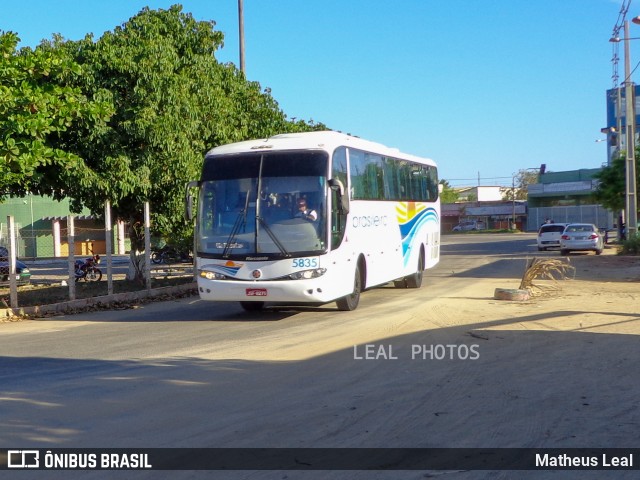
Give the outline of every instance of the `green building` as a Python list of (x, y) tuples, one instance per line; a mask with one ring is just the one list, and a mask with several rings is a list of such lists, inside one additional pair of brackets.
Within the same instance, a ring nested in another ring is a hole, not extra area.
[[(13, 216), (17, 235), (17, 242), (18, 258), (64, 257), (68, 256), (67, 227), (67, 218), (70, 214), (69, 203), (67, 199), (57, 201), (45, 196), (30, 195), (20, 198), (8, 198), (0, 203), (0, 245), (8, 244), (8, 227), (7, 216)], [(103, 222), (90, 214), (86, 209), (74, 217), (75, 235), (75, 254), (80, 255), (88, 254), (92, 251), (101, 254), (105, 254), (105, 231)], [(114, 231), (114, 253), (124, 253), (124, 225), (119, 221)]]
[(548, 219), (558, 223), (582, 222), (587, 223), (592, 223), (602, 228), (612, 228), (614, 225), (612, 213), (601, 206), (593, 197), (598, 185), (598, 181), (595, 176), (601, 168), (568, 171), (543, 173), (539, 175), (537, 184), (528, 185), (527, 202), (528, 206), (527, 219), (527, 230), (531, 231), (535, 230)]

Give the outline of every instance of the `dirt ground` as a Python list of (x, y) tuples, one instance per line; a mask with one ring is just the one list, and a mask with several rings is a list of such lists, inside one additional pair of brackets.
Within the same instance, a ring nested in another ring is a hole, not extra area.
[[(624, 256), (615, 255), (614, 250), (610, 250), (602, 256), (572, 254), (567, 258), (576, 271), (569, 274), (569, 278), (558, 282), (534, 281), (548, 290), (534, 296), (530, 301), (520, 302), (489, 302), (483, 309), (483, 315), (492, 318), (494, 309), (500, 311), (502, 317), (510, 311), (515, 317), (525, 312), (535, 312), (541, 319), (525, 324), (511, 324), (510, 328), (536, 330), (577, 331), (599, 333), (628, 334), (640, 335), (640, 257)], [(511, 288), (518, 287), (514, 284)]]
[[(636, 448), (640, 423), (640, 370), (638, 366), (638, 340), (640, 333), (640, 257), (619, 257), (609, 248), (603, 256), (570, 254), (575, 275), (554, 285), (546, 280), (547, 294), (520, 303), (493, 299), (494, 288), (517, 288), (519, 282), (507, 264), (521, 265), (523, 258), (473, 259), (474, 270), (463, 270), (467, 258), (451, 259), (427, 274), (425, 286), (415, 293), (386, 286), (364, 294), (362, 307), (353, 312), (335, 312), (331, 309), (288, 312), (264, 312), (256, 319), (226, 304), (214, 315), (195, 298), (146, 305), (138, 309), (3, 324), (4, 354), (9, 359), (35, 355), (27, 349), (39, 346), (31, 377), (37, 381), (30, 387), (5, 381), (29, 402), (7, 402), (6, 442), (51, 445), (198, 447), (298, 447), (613, 448)], [(625, 479), (637, 478), (637, 471), (423, 472), (215, 472), (219, 480), (300, 478), (304, 480), (356, 479), (400, 480), (438, 477), (468, 479)], [(412, 348), (456, 345), (455, 358), (412, 359)], [(368, 344), (376, 345), (397, 359), (362, 360)], [(188, 473), (174, 478), (210, 478), (212, 472)], [(189, 320), (174, 321), (179, 312), (187, 312)], [(54, 412), (39, 405), (64, 404)], [(563, 258), (549, 252), (548, 258)]]
[[(256, 360), (301, 362), (308, 369), (315, 357), (324, 355), (330, 365), (345, 372), (339, 378), (358, 371), (357, 387), (323, 402), (350, 405), (359, 413), (350, 425), (328, 425), (317, 430), (312, 445), (334, 445), (336, 435), (349, 438), (343, 445), (494, 447), (571, 448), (629, 448), (637, 445), (637, 430), (640, 423), (640, 378), (637, 348), (640, 331), (640, 257), (617, 257), (612, 249), (602, 256), (574, 254), (568, 257), (576, 272), (572, 278), (558, 282), (534, 282), (549, 287), (547, 293), (523, 302), (493, 300), (493, 288), (517, 288), (519, 283), (512, 278), (478, 278), (468, 282), (462, 290), (450, 289), (419, 305), (398, 304), (385, 297), (379, 321), (371, 321), (365, 326), (368, 338), (348, 327), (328, 337), (298, 344), (286, 338), (269, 343), (269, 349), (253, 348), (251, 356)], [(636, 472), (529, 472), (460, 473), (459, 478), (581, 478), (635, 478)], [(417, 345), (439, 345), (476, 346), (479, 357), (475, 362), (459, 358), (460, 351), (440, 361), (412, 359), (412, 350)], [(393, 347), (397, 361), (368, 361), (354, 359), (364, 355), (364, 342)], [(430, 477), (428, 473), (379, 474), (369, 478), (400, 479)], [(296, 425), (281, 414), (278, 433), (284, 436), (296, 430)], [(334, 475), (303, 478), (346, 478)], [(403, 311), (402, 318), (393, 315), (394, 309)], [(325, 398), (324, 389), (315, 393)], [(360, 419), (375, 418), (371, 423)]]
[(493, 299), (494, 288), (517, 289), (520, 281), (513, 278), (474, 278), (461, 290), (457, 288), (431, 294), (428, 285), (423, 287), (425, 294), (432, 298), (427, 305), (408, 305), (400, 293), (398, 300), (402, 302), (402, 309), (409, 309), (409, 316), (400, 322), (388, 322), (399, 306), (393, 296), (385, 297), (378, 307), (386, 310), (367, 322), (366, 334), (361, 330), (340, 329), (339, 335), (309, 343), (299, 344), (285, 341), (274, 350), (272, 344), (252, 349), (247, 357), (247, 351), (237, 351), (248, 359), (273, 361), (302, 360), (343, 348), (347, 350), (355, 344), (365, 341), (391, 341), (393, 337), (448, 327), (455, 328), (469, 326), (467, 333), (473, 338), (486, 339), (487, 335), (480, 332), (490, 330), (576, 332), (640, 335), (640, 257), (619, 256), (612, 247), (602, 255), (586, 254), (572, 254), (567, 257), (550, 257), (565, 259), (575, 270), (569, 271), (565, 279), (556, 281), (534, 280), (533, 284), (543, 288), (534, 290), (531, 299), (526, 301), (506, 301)]

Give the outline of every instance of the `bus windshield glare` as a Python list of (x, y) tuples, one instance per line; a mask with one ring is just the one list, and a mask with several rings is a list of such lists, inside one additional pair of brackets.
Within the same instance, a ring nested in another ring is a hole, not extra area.
[(199, 206), (199, 224), (196, 247), (200, 256), (212, 258), (240, 258), (257, 257), (274, 259), (317, 254), (326, 248), (326, 229), (324, 225), (326, 201), (326, 177), (328, 157), (326, 153), (317, 151), (283, 152), (259, 152), (207, 157), (204, 163)]

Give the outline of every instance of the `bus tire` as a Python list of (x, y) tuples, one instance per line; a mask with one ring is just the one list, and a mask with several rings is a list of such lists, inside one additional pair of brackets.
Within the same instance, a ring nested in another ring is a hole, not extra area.
[(264, 307), (265, 302), (255, 302), (241, 301), (240, 304), (243, 309), (248, 312), (253, 312), (262, 310)]
[(359, 303), (360, 296), (362, 289), (362, 279), (360, 271), (360, 267), (358, 263), (355, 270), (354, 287), (352, 293), (346, 296), (341, 298), (336, 301), (337, 306), (339, 311), (352, 311), (356, 309)]
[(421, 249), (418, 261), (417, 270), (414, 274), (405, 277), (406, 287), (409, 288), (420, 288), (422, 284), (423, 280), (424, 264), (424, 254)]

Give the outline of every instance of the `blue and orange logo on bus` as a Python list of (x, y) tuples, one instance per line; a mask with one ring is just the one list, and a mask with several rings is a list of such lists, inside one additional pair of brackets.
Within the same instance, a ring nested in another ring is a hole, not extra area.
[(437, 211), (432, 207), (428, 207), (422, 203), (412, 202), (398, 202), (396, 206), (396, 214), (400, 230), (402, 241), (403, 254), (405, 265), (408, 261), (409, 253), (409, 248), (417, 233), (425, 223), (432, 222), (439, 223), (439, 219)]
[(235, 276), (241, 268), (242, 268), (243, 264), (237, 263), (230, 260), (222, 264), (213, 264), (207, 265), (210, 269), (216, 272), (229, 276)]

